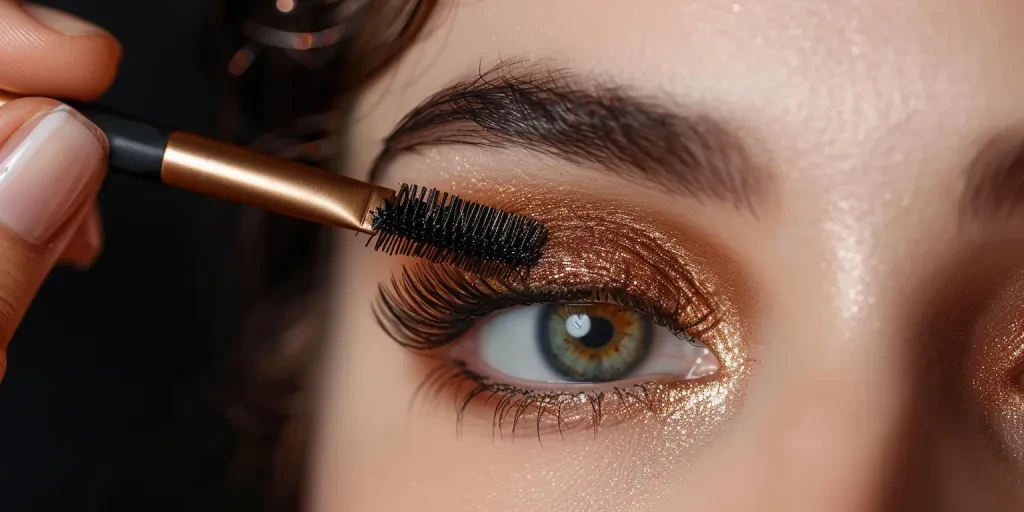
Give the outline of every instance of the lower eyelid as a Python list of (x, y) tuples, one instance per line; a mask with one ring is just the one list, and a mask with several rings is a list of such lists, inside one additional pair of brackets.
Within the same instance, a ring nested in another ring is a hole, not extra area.
[(548, 382), (526, 381), (505, 376), (497, 377), (488, 376), (499, 372), (482, 362), (457, 358), (450, 358), (449, 363), (459, 367), (463, 367), (472, 372), (487, 377), (489, 381), (504, 385), (512, 386), (525, 390), (543, 392), (559, 392), (570, 394), (593, 392), (612, 392), (616, 390), (654, 383), (665, 384), (698, 385), (704, 384), (718, 379), (718, 374), (714, 373), (701, 377), (689, 378), (683, 376), (666, 373), (662, 374), (652, 374), (609, 382)]
[(537, 389), (536, 385), (520, 387), (510, 383), (496, 382), (476, 374), (456, 359), (436, 364), (414, 392), (411, 404), (420, 404), (436, 412), (438, 405), (453, 404), (456, 409), (456, 436), (469, 429), (480, 434), (483, 427), (495, 439), (514, 439), (521, 437), (541, 439), (555, 433), (564, 440), (577, 430), (594, 433), (600, 430), (625, 426), (642, 419), (698, 425), (710, 425), (722, 412), (721, 389), (702, 381), (644, 382), (619, 382), (598, 388), (587, 384), (576, 385), (569, 389)]
[(611, 427), (628, 421), (638, 414), (656, 413), (669, 403), (661, 395), (667, 391), (666, 386), (642, 384), (618, 387), (605, 391), (583, 388), (575, 391), (520, 388), (506, 383), (492, 383), (454, 361), (440, 364), (430, 371), (413, 396), (414, 404), (425, 394), (442, 403), (453, 400), (457, 411), (456, 424), (457, 432), (487, 424), (493, 437), (514, 439), (518, 436), (537, 437), (556, 432), (564, 438), (570, 431), (580, 427), (589, 430)]

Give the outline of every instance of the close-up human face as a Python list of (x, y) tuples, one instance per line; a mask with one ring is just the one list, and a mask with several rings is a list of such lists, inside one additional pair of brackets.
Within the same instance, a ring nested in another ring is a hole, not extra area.
[(1023, 505), (1024, 395), (1019, 376), (1024, 360), (1024, 103), (1023, 4), (1015, 0), (685, 1), (481, 0), (440, 7), (418, 42), (364, 93), (348, 119), (346, 174), (393, 187), (410, 182), (539, 220), (550, 233), (540, 261), (525, 274), (491, 276), (366, 250), (366, 237), (336, 236), (330, 348), (322, 360), (311, 503), (320, 511), (1013, 510)]

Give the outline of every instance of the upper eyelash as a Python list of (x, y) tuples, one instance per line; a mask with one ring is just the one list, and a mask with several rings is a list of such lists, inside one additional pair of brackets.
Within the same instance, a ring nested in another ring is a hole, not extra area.
[(693, 302), (684, 297), (671, 311), (660, 308), (650, 301), (635, 296), (620, 289), (597, 286), (554, 287), (538, 290), (532, 290), (506, 282), (479, 277), (447, 266), (420, 264), (412, 269), (404, 267), (400, 277), (392, 277), (390, 286), (380, 285), (378, 299), (372, 308), (379, 324), (396, 342), (410, 349), (425, 350), (441, 348), (454, 341), (472, 328), (477, 321), (495, 312), (512, 307), (541, 303), (566, 302), (609, 302), (632, 308), (649, 315), (656, 324), (667, 328), (678, 336), (692, 342), (696, 333), (713, 327), (717, 322), (714, 308), (709, 308), (692, 322), (679, 322), (680, 312), (686, 310)]

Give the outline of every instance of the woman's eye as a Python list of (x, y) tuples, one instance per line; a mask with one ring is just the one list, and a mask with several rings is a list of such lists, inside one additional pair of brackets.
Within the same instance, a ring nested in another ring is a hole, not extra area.
[(701, 379), (717, 373), (720, 367), (718, 360), (710, 350), (680, 338), (665, 328), (654, 325), (649, 316), (629, 308), (613, 304), (547, 304), (509, 309), (485, 320), (465, 342), (468, 346), (456, 347), (454, 356), (466, 359), (473, 370), (494, 380), (520, 385), (582, 383), (604, 383), (655, 376), (678, 380)]

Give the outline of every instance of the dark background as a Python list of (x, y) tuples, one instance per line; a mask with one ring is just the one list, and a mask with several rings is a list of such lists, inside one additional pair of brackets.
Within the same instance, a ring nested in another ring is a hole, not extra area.
[[(261, 493), (226, 476), (237, 436), (209, 395), (238, 328), (239, 313), (235, 247), (240, 216), (235, 206), (110, 175), (99, 197), (106, 235), (105, 252), (89, 272), (58, 268), (46, 283), (12, 343), (9, 353), (9, 370), (0, 389), (0, 509), (11, 512), (63, 510), (261, 510)], [(76, 13), (107, 28), (121, 40), (125, 49), (119, 79), (100, 103), (156, 124), (224, 137), (224, 88), (219, 74), (228, 48), (235, 44), (233, 28), (217, 24), (215, 3), (205, 0), (48, 0), (39, 2)], [(242, 129), (259, 132), (242, 120)]]

